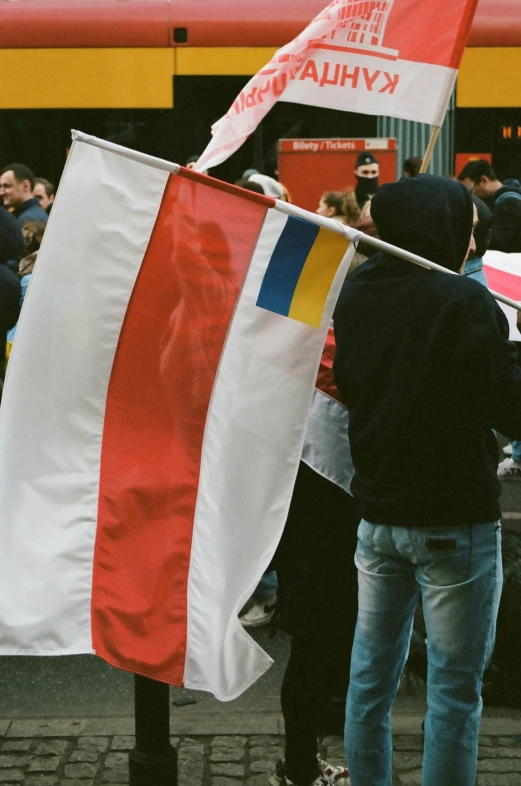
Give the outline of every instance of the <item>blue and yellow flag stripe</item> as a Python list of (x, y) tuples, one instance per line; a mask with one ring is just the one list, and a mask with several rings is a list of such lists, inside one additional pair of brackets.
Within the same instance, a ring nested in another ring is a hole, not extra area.
[(339, 266), (350, 244), (349, 240), (344, 236), (318, 226), (306, 220), (290, 216), (278, 240), (267, 267), (257, 301), (257, 306), (304, 323), (316, 328), (320, 327), (324, 307), (330, 288)]

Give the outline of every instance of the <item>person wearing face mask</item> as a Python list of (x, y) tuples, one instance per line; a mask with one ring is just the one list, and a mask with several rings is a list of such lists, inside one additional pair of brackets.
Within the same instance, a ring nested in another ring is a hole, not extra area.
[(364, 208), (376, 193), (379, 187), (379, 165), (377, 160), (371, 152), (363, 152), (358, 155), (354, 172), (357, 181), (355, 189), (355, 193), (359, 207), (363, 213)]
[(432, 271), (381, 252), (359, 267), (344, 285), (334, 315), (336, 346), (334, 369), (336, 383), (349, 411), (349, 437), (355, 471), (351, 489), (362, 510), (355, 561), (359, 580), (359, 612), (352, 653), (346, 715), (345, 748), (352, 786), (388, 786), (392, 778), (391, 709), (407, 654), (414, 611), (421, 596), (427, 633), (428, 675), (422, 786), (473, 786), (475, 782), (483, 673), (493, 647), (502, 582), (500, 484), (497, 477), (498, 448), (493, 429), (521, 437), (521, 372), (505, 315), (484, 286), (461, 273), (468, 255), (477, 249), (472, 233), (479, 220), (470, 192), (458, 182), (424, 174), (382, 186), (372, 201), (372, 214), (382, 240), (434, 261), (448, 271)]

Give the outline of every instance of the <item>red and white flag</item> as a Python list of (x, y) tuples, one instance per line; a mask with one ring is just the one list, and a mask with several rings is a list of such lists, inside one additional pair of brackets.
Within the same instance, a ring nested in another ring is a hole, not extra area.
[(476, 8), (478, 0), (339, 0), (334, 0), (308, 26), (300, 35), (277, 52), (269, 63), (249, 81), (225, 116), (212, 127), (213, 137), (197, 163), (197, 169), (205, 170), (225, 161), (248, 138), (277, 100), (369, 114), (385, 115), (438, 125), (442, 124)]
[[(521, 304), (521, 253), (505, 253), (498, 251), (487, 251), (484, 258), (484, 270), (487, 280), (490, 289)], [(517, 326), (517, 318), (518, 312), (515, 308), (498, 301), (498, 305), (502, 308), (509, 322), (510, 330), (510, 340), (521, 342), (521, 334)]]
[(82, 135), (73, 144), (26, 299), (11, 354), (0, 415), (0, 654), (59, 655), (95, 652), (114, 666), (169, 683), (207, 690), (224, 700), (235, 698), (267, 669), (271, 661), (243, 629), (237, 616), (271, 559), (283, 529), (299, 461), (320, 358), (334, 305), (354, 249), (343, 233), (290, 214), (271, 199)]

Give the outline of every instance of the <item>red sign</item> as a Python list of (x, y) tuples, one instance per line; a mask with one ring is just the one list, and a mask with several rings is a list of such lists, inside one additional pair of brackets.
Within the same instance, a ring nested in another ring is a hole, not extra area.
[(357, 157), (360, 152), (371, 151), (380, 165), (380, 183), (395, 181), (397, 176), (396, 167), (397, 139), (377, 138), (346, 139), (327, 138), (323, 139), (284, 139), (277, 142), (279, 180), (287, 187), (295, 204), (314, 212), (324, 191), (344, 191), (357, 185), (354, 171)]
[(492, 153), (457, 153), (455, 157), (455, 175), (458, 176), (458, 175), (467, 163), (474, 161), (483, 159), (492, 164)]

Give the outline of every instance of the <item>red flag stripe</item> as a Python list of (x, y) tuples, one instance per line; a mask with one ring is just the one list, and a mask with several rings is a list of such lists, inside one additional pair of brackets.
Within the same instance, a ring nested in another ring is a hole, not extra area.
[(131, 298), (119, 340), (108, 392), (102, 447), (98, 523), (94, 559), (92, 601), (92, 633), (94, 650), (113, 665), (175, 684), (183, 684), (187, 630), (187, 589), (192, 533), (206, 415), (222, 349), (241, 285), (266, 212), (266, 204), (237, 198), (234, 194), (206, 185), (201, 179), (176, 175), (169, 178), (153, 233)]
[(521, 301), (521, 277), (517, 275), (506, 272), (484, 264), (484, 269), (490, 289), (514, 300)]

